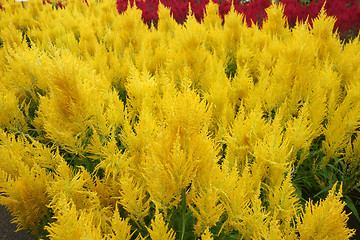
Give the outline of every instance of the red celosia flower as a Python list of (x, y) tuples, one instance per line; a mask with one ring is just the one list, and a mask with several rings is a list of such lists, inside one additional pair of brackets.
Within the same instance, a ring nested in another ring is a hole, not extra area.
[(128, 5), (128, 1), (126, 0), (117, 0), (116, 5), (117, 10), (119, 14), (120, 14), (126, 11)]
[(59, 1), (58, 0), (57, 6), (62, 9), (65, 8), (65, 5), (63, 4)]
[(227, 0), (221, 0), (223, 1), (215, 0), (214, 1), (214, 2), (219, 4), (219, 14), (222, 20), (223, 18), (224, 20), (224, 16), (230, 11), (231, 6), (231, 2)]
[(170, 12), (173, 17), (178, 23), (182, 23), (185, 22), (189, 13), (189, 0), (175, 0), (171, 1), (169, 0), (170, 10)]
[(51, 4), (53, 3), (49, 0), (44, 0), (42, 1), (43, 5), (47, 4)]
[(305, 21), (308, 17), (309, 24), (312, 25), (313, 19), (317, 17), (322, 7), (324, 7), (328, 16), (335, 16), (337, 20), (334, 27), (334, 31), (338, 29), (341, 35), (345, 36), (351, 31), (357, 35), (360, 27), (360, 8), (358, 0), (334, 0), (328, 1), (320, 0), (317, 2), (313, 1), (308, 4), (303, 4), (296, 0), (282, 0), (281, 2), (285, 4), (285, 8), (284, 13), (288, 19), (290, 26), (294, 26), (297, 20)]
[(262, 22), (266, 15), (265, 9), (271, 5), (270, 1), (266, 0), (255, 0), (251, 2), (244, 4), (239, 0), (235, 0), (233, 1), (235, 10), (239, 13), (241, 13), (245, 15), (245, 19), (248, 26), (251, 27), (252, 23), (259, 24), (259, 26), (262, 26)]
[(342, 35), (346, 35), (351, 31), (352, 31), (357, 35), (360, 25), (360, 8), (359, 4), (357, 0), (335, 0), (331, 1), (327, 1), (326, 4), (326, 9), (328, 14), (331, 15), (335, 16), (337, 19), (335, 26), (335, 29), (338, 29)]
[(191, 10), (193, 13), (198, 22), (202, 22), (200, 21), (204, 18), (205, 10), (206, 10), (206, 6), (209, 2), (209, 0), (190, 0), (191, 8)]
[(137, 2), (136, 0), (136, 5), (142, 12), (142, 18), (145, 23), (149, 24), (152, 22), (158, 21), (159, 17), (158, 14), (158, 10), (159, 0), (138, 0)]
[(120, 14), (126, 11), (127, 7), (128, 7), (128, 3), (130, 3), (130, 7), (134, 7), (134, 0), (117, 0), (116, 3), (116, 7), (119, 13)]
[(307, 17), (307, 12), (305, 8), (301, 3), (296, 0), (283, 0), (282, 3), (285, 4), (284, 15), (287, 17), (289, 25), (292, 27), (298, 22), (296, 21), (305, 21)]

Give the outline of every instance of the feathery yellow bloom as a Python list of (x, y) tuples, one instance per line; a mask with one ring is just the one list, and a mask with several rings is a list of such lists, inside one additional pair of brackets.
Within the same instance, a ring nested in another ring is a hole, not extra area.
[(151, 220), (151, 224), (149, 228), (147, 228), (148, 231), (151, 239), (154, 240), (174, 240), (176, 239), (176, 235), (174, 231), (170, 228), (169, 230), (168, 225), (165, 221), (161, 213), (157, 212), (155, 215), (155, 219)]
[(198, 222), (194, 226), (194, 231), (197, 235), (203, 232), (207, 229), (215, 226), (224, 212), (224, 207), (220, 201), (219, 190), (214, 187), (210, 187), (210, 188), (202, 190), (192, 199), (192, 203), (189, 206), (194, 215)]
[(129, 223), (128, 219), (122, 219), (119, 214), (118, 208), (116, 208), (113, 216), (111, 220), (112, 231), (114, 231), (112, 233), (106, 236), (105, 235), (105, 239), (109, 239), (110, 240), (114, 239), (123, 240), (130, 240), (133, 234), (132, 232), (131, 234), (131, 225), (129, 225)]
[(341, 200), (342, 195), (341, 188), (341, 184), (339, 192), (336, 192), (336, 188), (337, 184), (335, 184), (329, 192), (325, 200), (321, 200), (317, 204), (310, 201), (306, 203), (305, 209), (300, 219), (300, 224), (298, 225), (298, 229), (300, 236), (300, 240), (315, 239), (327, 239), (331, 240), (340, 239), (350, 239), (353, 234), (354, 236), (354, 230), (347, 228), (346, 222), (349, 216), (344, 212), (344, 208), (345, 204)]
[(48, 238), (56, 240), (67, 240), (74, 239), (84, 240), (86, 239), (91, 240), (95, 240), (102, 239), (102, 235), (101, 233), (100, 226), (94, 226), (94, 217), (91, 211), (82, 210), (78, 210), (75, 205), (68, 200), (65, 195), (60, 195), (58, 202), (53, 205), (55, 216), (53, 216), (57, 220), (44, 228), (49, 232)]

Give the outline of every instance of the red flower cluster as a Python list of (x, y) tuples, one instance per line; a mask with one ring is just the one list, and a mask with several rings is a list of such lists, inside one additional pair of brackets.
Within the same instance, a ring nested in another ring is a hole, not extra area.
[(213, 0), (213, 2), (218, 4), (219, 6), (219, 14), (222, 19), (224, 19), (224, 17), (230, 10), (231, 6), (231, 2), (226, 0)]
[[(252, 22), (261, 24), (262, 20), (265, 16), (265, 9), (271, 4), (271, 0), (255, 0), (244, 5), (240, 0), (212, 0), (219, 5), (219, 14), (222, 19), (224, 19), (224, 16), (229, 12), (231, 7), (232, 1), (234, 1), (235, 10), (242, 13), (246, 16), (246, 20), (249, 26), (253, 23)], [(170, 9), (170, 12), (174, 19), (179, 23), (185, 22), (189, 13), (189, 6), (196, 19), (200, 22), (204, 17), (206, 5), (208, 4), (210, 0), (159, 0), (162, 4)], [(142, 17), (145, 22), (149, 23), (149, 21), (158, 21), (158, 15), (151, 12), (150, 9), (157, 9), (158, 1), (152, 0), (135, 0), (136, 5), (143, 13)], [(117, 9), (119, 13), (124, 12), (127, 8), (128, 0), (117, 0)], [(130, 0), (131, 7), (134, 3), (134, 0)]]
[(149, 23), (153, 22), (158, 21), (159, 18), (158, 13), (159, 0), (138, 0), (136, 1), (136, 5), (142, 12), (142, 18), (144, 22)]
[(197, 20), (197, 21), (201, 22), (201, 21), (204, 17), (206, 5), (209, 3), (209, 0), (190, 0), (191, 10), (192, 11), (194, 15)]
[(356, 34), (359, 32), (360, 24), (360, 8), (359, 1), (355, 0), (334, 0), (328, 1), (320, 0), (317, 2), (313, 1), (308, 4), (303, 4), (296, 0), (282, 0), (281, 2), (285, 4), (285, 8), (284, 13), (288, 19), (290, 26), (294, 26), (297, 21), (305, 21), (308, 19), (309, 23), (312, 24), (312, 20), (317, 16), (323, 6), (329, 16), (335, 16), (337, 20), (335, 24), (335, 29), (338, 29), (341, 34), (346, 35), (351, 31)]
[[(189, 13), (189, 3), (192, 9), (191, 10), (194, 14), (196, 19), (199, 21), (204, 18), (205, 7), (209, 2), (209, 0), (160, 0), (163, 5), (169, 8), (172, 16), (179, 24), (185, 22)], [(157, 12), (158, 8), (159, 0), (135, 0), (136, 7), (142, 11), (142, 19), (147, 23), (158, 20), (158, 16)], [(119, 13), (124, 12), (127, 8), (128, 0), (117, 0), (117, 9)], [(134, 4), (134, 0), (129, 0), (132, 7)]]
[(360, 24), (360, 4), (358, 0), (333, 0), (331, 1), (326, 1), (325, 7), (329, 15), (336, 16), (337, 20), (335, 24), (335, 28), (336, 28), (342, 33), (348, 34), (351, 31), (356, 34), (359, 32)]
[(262, 22), (266, 16), (266, 14), (265, 9), (271, 5), (271, 2), (268, 0), (255, 0), (252, 2), (248, 2), (247, 4), (243, 4), (240, 0), (234, 0), (234, 7), (237, 12), (245, 15), (245, 18), (248, 26), (251, 26), (252, 24), (256, 24), (260, 26), (262, 25)]
[(133, 7), (134, 5), (134, 0), (118, 0), (116, 1), (117, 11), (120, 13), (122, 13), (126, 11), (128, 6), (128, 3), (130, 3), (130, 7)]
[[(337, 20), (335, 26), (342, 35), (346, 36), (350, 33), (357, 35), (360, 28), (360, 9), (359, 0), (335, 0), (327, 1), (323, 0), (313, 1), (307, 4), (302, 3), (298, 0), (283, 0), (281, 1), (285, 6), (284, 14), (288, 19), (290, 27), (292, 27), (299, 21), (303, 22), (308, 21), (312, 26), (312, 20), (316, 17), (324, 5), (328, 15), (335, 16)], [(266, 17), (265, 9), (271, 5), (271, 0), (254, 0), (245, 4), (240, 0), (211, 0), (219, 5), (219, 14), (222, 19), (229, 12), (232, 3), (237, 12), (244, 14), (247, 25), (250, 26), (254, 24), (261, 26), (263, 21)], [(195, 17), (200, 22), (204, 17), (206, 6), (210, 0), (160, 0), (162, 4), (170, 9), (171, 14), (175, 20), (179, 23), (185, 22), (189, 13), (189, 5)], [(136, 6), (143, 12), (142, 16), (143, 20), (147, 23), (158, 20), (158, 16), (157, 12), (159, 0), (129, 0), (132, 7), (135, 1)], [(117, 7), (119, 14), (127, 10), (128, 0), (117, 0)]]

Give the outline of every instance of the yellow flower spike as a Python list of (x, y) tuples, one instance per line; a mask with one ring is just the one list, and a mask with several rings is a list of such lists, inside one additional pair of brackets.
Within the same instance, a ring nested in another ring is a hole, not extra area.
[(80, 25), (80, 41), (79, 43), (80, 53), (85, 56), (88, 54), (90, 55), (94, 55), (98, 42), (96, 36), (95, 37), (95, 32), (92, 26), (88, 23), (84, 23)]
[(52, 180), (52, 176), (39, 166), (35, 164), (31, 168), (27, 166), (19, 169), (20, 172), (18, 177), (13, 179), (1, 169), (0, 170), (4, 177), (0, 184), (1, 190), (0, 204), (5, 205), (10, 211), (14, 217), (13, 221), (11, 221), (17, 225), (17, 230), (26, 229), (30, 229), (33, 234), (37, 234), (41, 231), (40, 224), (44, 217), (44, 216), (48, 214), (48, 210), (47, 206), (51, 201), (50, 197), (47, 193), (47, 182)]
[(320, 42), (320, 46), (318, 52), (318, 58), (321, 60), (327, 60), (327, 58), (334, 59), (338, 59), (341, 54), (342, 46), (337, 33), (333, 34), (334, 26), (337, 19), (333, 16), (328, 16), (325, 9), (324, 4), (317, 18), (313, 19), (313, 28), (312, 32), (315, 38)]
[(154, 100), (158, 90), (157, 81), (151, 75), (149, 71), (145, 70), (141, 72), (134, 67), (127, 80), (125, 87), (127, 92), (128, 100), (128, 109), (130, 112), (132, 118), (139, 114), (143, 109), (150, 110), (154, 108), (155, 104)]
[[(8, 53), (6, 53), (4, 61), (7, 67), (3, 71), (4, 76), (1, 82), (5, 89), (11, 90), (16, 96), (19, 100), (19, 103), (23, 102), (29, 104), (35, 105), (39, 100), (39, 93), (43, 92), (48, 90), (48, 81), (43, 75), (43, 63), (48, 59), (41, 51), (41, 50), (34, 46), (33, 48), (29, 49), (23, 49), (19, 47), (13, 50), (6, 50), (8, 43), (4, 42), (4, 51)], [(20, 108), (22, 104), (18, 104)]]
[(285, 235), (290, 236), (295, 230), (293, 227), (295, 223), (294, 219), (301, 210), (300, 200), (296, 196), (295, 189), (291, 182), (291, 175), (288, 173), (284, 178), (280, 185), (274, 186), (268, 188), (269, 194), (267, 200), (269, 204), (267, 211), (275, 218), (271, 221), (279, 222), (278, 227)]
[(48, 95), (41, 97), (37, 118), (34, 121), (37, 128), (45, 132), (48, 140), (56, 142), (63, 147), (69, 152), (82, 155), (89, 140), (89, 132), (91, 128), (94, 128), (106, 136), (110, 135), (114, 128), (118, 127), (123, 120), (123, 106), (116, 93), (111, 89), (110, 82), (101, 75), (95, 75), (83, 61), (81, 61), (68, 51), (64, 51), (54, 50), (54, 56), (48, 62), (45, 70), (49, 75), (51, 84), (49, 83), (50, 90)]
[(191, 204), (189, 207), (197, 220), (197, 222), (194, 226), (194, 233), (199, 234), (203, 232), (207, 229), (215, 226), (224, 212), (224, 206), (220, 202), (219, 190), (212, 186), (211, 185), (208, 189), (204, 189), (199, 192), (193, 199)]
[[(360, 61), (359, 52), (360, 46), (359, 35), (358, 37), (349, 43), (350, 44), (344, 44), (342, 53), (338, 59), (334, 59), (337, 63), (336, 65), (339, 72), (345, 85), (347, 85), (351, 83), (357, 83), (356, 78), (357, 74), (355, 73), (359, 72)], [(348, 60), (351, 59), (351, 61)]]
[(228, 136), (225, 138), (227, 146), (226, 157), (228, 162), (232, 167), (235, 163), (241, 172), (242, 171), (246, 158), (249, 154), (253, 154), (255, 145), (258, 141), (263, 139), (266, 134), (269, 130), (269, 126), (265, 123), (265, 119), (263, 117), (263, 112), (259, 104), (255, 109), (248, 112), (244, 107), (245, 106), (240, 106), (239, 110), (229, 132)]
[(139, 167), (141, 163), (145, 160), (145, 157), (148, 153), (150, 149), (150, 143), (155, 142), (162, 130), (161, 126), (158, 125), (158, 121), (153, 113), (148, 109), (144, 109), (139, 116), (139, 120), (134, 127), (131, 125), (136, 123), (128, 118), (124, 123), (123, 132), (121, 136), (121, 140), (122, 144), (126, 147), (130, 157), (133, 165), (132, 167), (136, 170), (140, 170)]
[(268, 224), (268, 228), (264, 228), (261, 233), (261, 238), (260, 236), (256, 236), (259, 237), (255, 239), (259, 239), (276, 240), (286, 240), (284, 239), (291, 240), (296, 240), (298, 239), (296, 235), (294, 234), (293, 234), (290, 236), (284, 236), (284, 233), (280, 230), (279, 221), (270, 218), (266, 224)]
[(141, 15), (141, 11), (135, 7), (133, 8), (128, 8), (126, 12), (116, 16), (114, 24), (112, 29), (117, 32), (117, 36), (114, 40), (114, 51), (118, 53), (123, 52), (127, 47), (133, 48), (134, 51), (137, 52), (141, 49), (141, 45), (142, 45), (140, 40), (143, 39), (144, 34), (145, 36), (149, 31), (146, 25), (142, 22)]
[(209, 229), (208, 227), (201, 236), (201, 240), (213, 240), (212, 235), (212, 234)]
[(147, 228), (148, 231), (151, 239), (154, 240), (174, 240), (176, 239), (176, 235), (172, 228), (168, 229), (168, 224), (166, 223), (162, 214), (157, 211), (155, 214), (155, 219), (151, 220), (151, 224), (149, 228)]
[(164, 33), (164, 34), (172, 36), (174, 33), (179, 27), (175, 20), (171, 17), (170, 11), (171, 10), (166, 7), (160, 2), (158, 11), (159, 17), (158, 29), (159, 31)]
[(203, 23), (207, 30), (208, 28), (209, 30), (213, 28), (216, 29), (220, 29), (221, 27), (222, 21), (220, 17), (219, 16), (219, 6), (213, 2), (211, 0), (206, 6), (206, 13), (203, 20)]
[(128, 172), (130, 168), (131, 160), (128, 152), (123, 152), (117, 147), (117, 142), (113, 136), (109, 140), (108, 142), (104, 142), (100, 141), (98, 133), (94, 133), (91, 142), (91, 148), (87, 151), (93, 154), (95, 159), (101, 159), (99, 164), (95, 168), (95, 172), (101, 169), (104, 171), (104, 182), (111, 183), (109, 182), (114, 182), (118, 181), (120, 176), (122, 176)]
[(220, 193), (220, 200), (224, 207), (225, 211), (227, 215), (227, 218), (224, 224), (225, 228), (226, 229), (230, 227), (235, 229), (240, 227), (241, 223), (244, 219), (248, 212), (250, 208), (251, 199), (253, 199), (256, 195), (260, 187), (261, 180), (261, 176), (257, 173), (255, 168), (251, 168), (246, 164), (240, 175), (236, 168), (229, 168), (227, 175), (223, 177), (224, 178), (217, 181), (223, 184), (219, 185)]
[(117, 239), (120, 240), (130, 240), (132, 236), (134, 233), (135, 232), (131, 233), (131, 225), (129, 225), (129, 219), (124, 219), (120, 217), (118, 208), (116, 207), (115, 211), (111, 220), (112, 231), (113, 232), (104, 237), (107, 240)]
[(251, 208), (248, 208), (242, 217), (241, 221), (236, 224), (234, 224), (234, 228), (240, 233), (238, 234), (244, 238), (242, 239), (262, 239), (262, 233), (267, 231), (268, 227), (267, 225), (268, 217), (269, 213), (267, 213), (262, 205), (262, 202), (260, 198), (260, 187), (258, 191), (251, 199)]
[(352, 96), (347, 95), (341, 105), (328, 116), (328, 121), (325, 126), (324, 132), (325, 138), (322, 148), (325, 151), (326, 155), (322, 163), (324, 167), (330, 159), (341, 155), (341, 150), (345, 148), (351, 141), (351, 137), (355, 132), (359, 125), (360, 106), (358, 102), (353, 102)]
[(284, 138), (283, 127), (279, 124), (279, 119), (275, 118), (275, 119), (271, 125), (269, 130), (262, 140), (257, 142), (255, 146), (253, 155), (257, 162), (264, 165), (267, 169), (263, 176), (267, 183), (271, 186), (276, 186), (281, 181), (283, 177), (283, 173), (288, 170), (288, 166), (292, 163), (291, 154), (292, 149), (289, 146), (289, 140)]
[[(50, 206), (54, 205), (59, 198), (64, 195), (75, 204), (77, 209), (88, 209), (95, 205), (94, 203), (98, 202), (98, 198), (97, 194), (89, 189), (92, 181), (91, 176), (87, 171), (82, 168), (76, 173), (69, 167), (65, 161), (62, 161), (55, 170), (56, 175), (55, 175), (53, 180), (47, 183), (47, 191), (52, 199)], [(88, 201), (84, 201), (83, 199), (88, 199)]]
[(226, 139), (227, 148), (226, 153), (226, 157), (227, 163), (231, 165), (229, 167), (235, 166), (240, 171), (243, 169), (246, 157), (252, 150), (253, 136), (251, 127), (250, 122), (245, 119), (245, 110), (241, 105), (240, 108), (230, 130), (229, 131), (228, 136), (224, 139)]
[(277, 4), (272, 4), (265, 10), (267, 15), (267, 19), (263, 24), (263, 31), (271, 35), (272, 36), (279, 38), (286, 38), (289, 34), (288, 24), (285, 16), (284, 15), (284, 10), (285, 6), (281, 3)]
[(80, 210), (75, 207), (77, 206), (67, 199), (65, 195), (61, 195), (56, 203), (52, 206), (54, 209), (56, 222), (51, 223), (44, 228), (49, 232), (48, 238), (54, 240), (69, 240), (73, 239), (86, 240), (95, 240), (102, 239), (102, 234), (99, 226), (94, 225), (94, 217), (93, 212), (84, 210)]
[(292, 148), (292, 153), (291, 160), (295, 160), (298, 151), (302, 149), (302, 151), (300, 155), (299, 164), (306, 158), (309, 152), (310, 145), (316, 136), (317, 131), (317, 126), (314, 125), (309, 118), (309, 108), (306, 103), (301, 109), (298, 117), (291, 120), (287, 121), (286, 125), (286, 129), (285, 138), (289, 139), (289, 143)]
[[(212, 123), (211, 130), (214, 134), (217, 141), (221, 141), (225, 132), (228, 128), (230, 123), (235, 117), (235, 107), (233, 103), (233, 99), (230, 98), (232, 90), (230, 80), (225, 75), (224, 71), (220, 72), (217, 72), (212, 75), (217, 80), (213, 80), (209, 85), (209, 89), (204, 92), (204, 97), (212, 107)], [(219, 134), (215, 134), (216, 132)]]
[(11, 90), (7, 89), (0, 83), (0, 109), (3, 109), (0, 113), (0, 128), (3, 129), (8, 129), (8, 131), (15, 132), (27, 132), (28, 128), (26, 123), (24, 114), (21, 111), (19, 101), (15, 94), (15, 92)]
[(121, 187), (120, 198), (120, 203), (126, 211), (130, 213), (130, 217), (144, 226), (145, 225), (144, 220), (148, 213), (150, 208), (149, 205), (149, 200), (146, 189), (144, 184), (138, 182), (132, 177), (128, 175), (124, 175), (120, 180)]
[(58, 152), (53, 152), (54, 149), (48, 148), (40, 143), (29, 137), (27, 139), (23, 136), (17, 136), (14, 134), (8, 134), (1, 130), (0, 131), (0, 150), (2, 157), (0, 163), (0, 169), (4, 170), (8, 174), (10, 178), (15, 179), (20, 176), (23, 168), (29, 167), (33, 167), (34, 165), (38, 165), (42, 168), (53, 170), (63, 161), (63, 159)]
[(315, 131), (315, 135), (318, 136), (322, 133), (324, 129), (322, 124), (327, 113), (327, 105), (326, 94), (321, 94), (324, 92), (323, 91), (319, 89), (321, 88), (319, 87), (311, 93), (310, 92), (307, 100), (307, 104), (308, 108), (309, 118), (313, 125), (313, 127)]
[(348, 219), (348, 215), (344, 211), (345, 202), (344, 204), (341, 200), (342, 196), (342, 183), (338, 192), (336, 192), (337, 183), (335, 183), (325, 200), (321, 200), (317, 204), (310, 201), (306, 203), (305, 209), (302, 215), (299, 220), (298, 230), (301, 240), (316, 239), (314, 240), (326, 239), (330, 240), (345, 239), (343, 240), (350, 239), (354, 235), (355, 231), (347, 228), (346, 222)]
[(244, 22), (244, 15), (242, 14), (237, 13), (234, 9), (233, 3), (229, 12), (229, 13), (224, 16), (223, 34), (224, 38), (223, 42), (225, 49), (229, 52), (235, 52), (236, 50), (237, 49), (242, 48), (241, 44), (240, 44), (243, 32), (247, 27)]

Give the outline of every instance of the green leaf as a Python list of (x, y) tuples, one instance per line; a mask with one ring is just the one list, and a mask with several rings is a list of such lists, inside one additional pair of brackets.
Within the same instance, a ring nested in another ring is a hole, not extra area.
[(347, 206), (352, 212), (360, 224), (360, 217), (358, 212), (353, 201), (352, 200), (348, 195), (345, 195), (344, 198), (344, 202), (346, 202)]
[(327, 186), (317, 193), (314, 197), (314, 198), (319, 197), (323, 194), (329, 191), (333, 186), (333, 183), (331, 186), (331, 184)]

